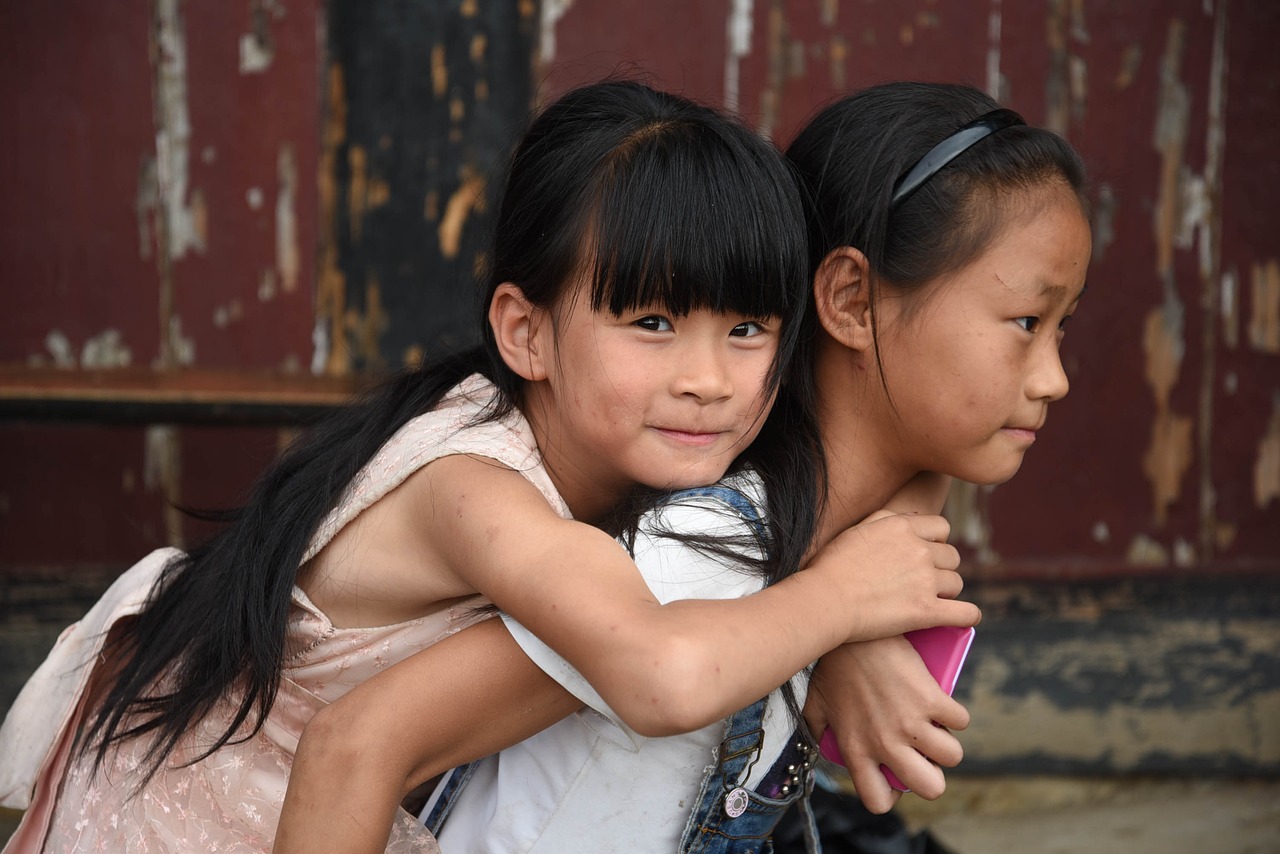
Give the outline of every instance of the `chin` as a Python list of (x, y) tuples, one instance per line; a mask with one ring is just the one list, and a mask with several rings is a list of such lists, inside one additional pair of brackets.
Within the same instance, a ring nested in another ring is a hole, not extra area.
[(958, 479), (982, 486), (996, 486), (1009, 481), (1017, 474), (1021, 467), (1023, 461), (1019, 459), (1017, 463), (1010, 468), (998, 469), (989, 468), (977, 471), (959, 472), (952, 474)]

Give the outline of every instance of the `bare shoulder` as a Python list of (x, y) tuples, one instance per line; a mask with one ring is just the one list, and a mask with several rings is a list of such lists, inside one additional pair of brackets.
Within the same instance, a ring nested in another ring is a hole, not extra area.
[(515, 511), (530, 515), (555, 513), (523, 475), (487, 457), (452, 454), (428, 463), (346, 525), (299, 575), (299, 584), (316, 605), (338, 626), (388, 625), (420, 617), (478, 591), (457, 568), (458, 556), (483, 536), (482, 524)]

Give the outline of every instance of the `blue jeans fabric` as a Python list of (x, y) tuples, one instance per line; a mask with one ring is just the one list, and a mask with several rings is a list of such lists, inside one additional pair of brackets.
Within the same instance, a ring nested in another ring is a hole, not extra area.
[[(698, 799), (687, 823), (678, 854), (770, 854), (773, 850), (771, 835), (785, 811), (794, 805), (800, 809), (808, 850), (814, 854), (821, 851), (813, 816), (809, 808), (809, 796), (814, 784), (814, 772), (792, 757), (812, 755), (798, 746), (804, 743), (796, 734), (789, 749), (765, 778), (759, 788), (775, 797), (738, 787), (737, 782), (758, 758), (764, 735), (761, 723), (766, 701), (762, 700), (730, 717), (726, 725), (726, 734), (717, 751), (716, 763), (704, 778)], [(798, 779), (785, 794), (781, 792), (778, 774), (784, 774), (783, 781), (789, 783)], [(783, 763), (799, 768), (790, 773)]]

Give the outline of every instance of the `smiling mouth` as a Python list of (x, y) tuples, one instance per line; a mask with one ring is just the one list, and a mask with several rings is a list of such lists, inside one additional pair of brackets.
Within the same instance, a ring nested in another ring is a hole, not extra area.
[(700, 447), (708, 446), (714, 443), (722, 436), (724, 431), (706, 432), (697, 432), (680, 430), (668, 428), (655, 427), (654, 430), (665, 437), (675, 442), (686, 445)]

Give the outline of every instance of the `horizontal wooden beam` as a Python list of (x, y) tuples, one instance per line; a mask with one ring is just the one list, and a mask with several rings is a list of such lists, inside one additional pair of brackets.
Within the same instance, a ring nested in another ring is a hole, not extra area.
[(308, 423), (338, 407), (372, 383), (372, 378), (293, 375), (263, 372), (198, 369), (165, 371), (134, 367), (109, 370), (89, 370), (0, 366), (0, 421), (65, 421), (93, 423), (162, 423), (285, 424)]

